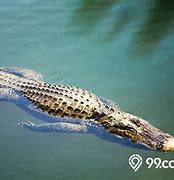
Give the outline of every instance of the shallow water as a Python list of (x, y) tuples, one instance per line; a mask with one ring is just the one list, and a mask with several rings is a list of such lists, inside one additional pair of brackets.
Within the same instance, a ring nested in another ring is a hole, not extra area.
[[(0, 0), (0, 66), (11, 67), (23, 67), (32, 69), (43, 74), (45, 81), (52, 83), (58, 83), (74, 85), (90, 90), (99, 96), (106, 97), (114, 101), (125, 111), (138, 115), (142, 117), (161, 129), (173, 135), (174, 123), (173, 119), (174, 113), (174, 82), (173, 78), (174, 74), (174, 33), (174, 13), (172, 1), (154, 1), (146, 0), (120, 1), (113, 0), (108, 2), (104, 0), (100, 1), (80, 0), (68, 1), (28, 0), (4, 1)], [(143, 150), (122, 146), (118, 144), (105, 141), (91, 135), (56, 133), (45, 133), (33, 132), (17, 126), (17, 122), (29, 120), (37, 123), (40, 121), (11, 103), (0, 102), (0, 179), (27, 179), (96, 179), (156, 179), (174, 179), (174, 169), (159, 169), (153, 168), (149, 169), (144, 164), (137, 172), (133, 172), (128, 163), (129, 156), (135, 153), (141, 154), (143, 160), (147, 157), (158, 157), (169, 160), (174, 159), (174, 152), (164, 153)]]

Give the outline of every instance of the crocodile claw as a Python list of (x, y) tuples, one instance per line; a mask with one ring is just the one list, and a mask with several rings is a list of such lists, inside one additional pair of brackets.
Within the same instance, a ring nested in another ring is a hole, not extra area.
[(27, 122), (21, 122), (17, 123), (19, 126), (28, 128), (32, 128), (35, 124), (30, 121), (25, 121)]

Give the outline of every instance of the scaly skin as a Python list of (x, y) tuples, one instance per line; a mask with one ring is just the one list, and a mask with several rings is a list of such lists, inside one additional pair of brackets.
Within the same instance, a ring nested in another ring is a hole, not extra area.
[(151, 148), (163, 151), (174, 150), (174, 138), (170, 135), (154, 127), (146, 121), (136, 116), (121, 111), (116, 107), (109, 105), (103, 101), (95, 95), (87, 90), (76, 87), (64, 85), (52, 85), (45, 83), (42, 81), (36, 81), (36, 80), (24, 77), (20, 77), (17, 75), (0, 70), (0, 88), (10, 88), (19, 93), (30, 101), (43, 111), (49, 113), (51, 116), (66, 117), (73, 119), (77, 119), (86, 120), (93, 119), (99, 124), (105, 127), (107, 131), (113, 134), (128, 138), (134, 142), (139, 142), (144, 144)]

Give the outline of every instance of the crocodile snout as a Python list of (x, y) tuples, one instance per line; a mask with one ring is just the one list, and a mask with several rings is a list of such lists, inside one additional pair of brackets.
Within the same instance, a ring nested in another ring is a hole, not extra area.
[(109, 124), (108, 123), (106, 127), (110, 133), (117, 135), (117, 134), (122, 137), (128, 138), (133, 142), (135, 142), (143, 144), (150, 148), (155, 150), (166, 151), (174, 150), (174, 137), (166, 133), (155, 127), (146, 121), (141, 118), (138, 117), (127, 113), (122, 113), (120, 117), (119, 118), (118, 114), (113, 116), (115, 119), (111, 121), (113, 122)]

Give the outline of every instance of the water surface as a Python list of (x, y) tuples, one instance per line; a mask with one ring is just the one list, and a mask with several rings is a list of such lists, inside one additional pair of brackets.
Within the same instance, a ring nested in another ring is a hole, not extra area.
[[(154, 125), (174, 135), (174, 93), (174, 60), (174, 36), (173, 32), (174, 26), (174, 13), (172, 1), (157, 1), (144, 0), (140, 1), (136, 0), (129, 2), (125, 0), (121, 1), (116, 0), (108, 1), (103, 0), (99, 1), (81, 0), (68, 1), (28, 0), (4, 1), (0, 0), (0, 66), (11, 67), (23, 67), (32, 69), (43, 74), (45, 81), (51, 83), (59, 83), (73, 85), (85, 88), (100, 96), (109, 98), (116, 102), (123, 110), (140, 116), (146, 119)], [(147, 151), (124, 146), (102, 140), (92, 135), (57, 133), (45, 133), (33, 132), (17, 126), (17, 122), (30, 120), (36, 123), (40, 121), (11, 103), (0, 102), (0, 179), (6, 180), (11, 179), (23, 180), (38, 179), (101, 179), (156, 179), (174, 179), (174, 169), (147, 169), (144, 165), (135, 174), (128, 164), (128, 159), (131, 154), (138, 153), (144, 158), (149, 157), (159, 157), (163, 159), (174, 159), (174, 152), (164, 153)]]

